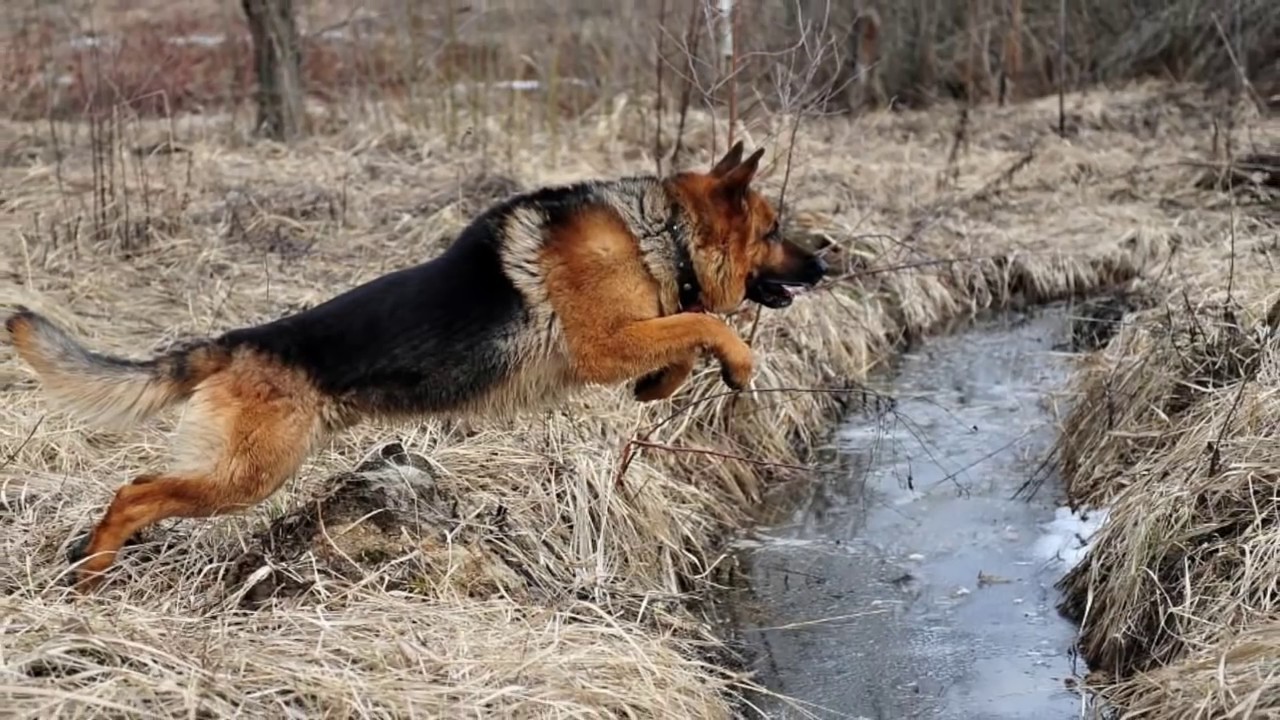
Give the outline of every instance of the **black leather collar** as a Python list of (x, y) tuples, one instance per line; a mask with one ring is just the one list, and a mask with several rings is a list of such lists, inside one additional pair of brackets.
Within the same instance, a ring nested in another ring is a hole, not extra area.
[(669, 200), (669, 213), (657, 234), (673, 244), (676, 262), (675, 275), (678, 305), (677, 312), (704, 312), (701, 300), (701, 288), (688, 245), (691, 228), (686, 214), (677, 202)]
[(671, 230), (677, 256), (676, 279), (678, 291), (679, 311), (684, 312), (690, 311), (699, 312), (703, 310), (701, 303), (701, 289), (696, 272), (687, 244), (687, 238), (682, 234), (677, 234), (674, 221)]

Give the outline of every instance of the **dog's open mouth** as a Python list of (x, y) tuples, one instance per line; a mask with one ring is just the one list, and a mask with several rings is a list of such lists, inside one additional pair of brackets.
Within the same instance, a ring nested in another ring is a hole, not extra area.
[(808, 283), (782, 281), (762, 278), (754, 281), (748, 286), (747, 299), (769, 308), (774, 309), (784, 308), (790, 305), (796, 296), (812, 288)]

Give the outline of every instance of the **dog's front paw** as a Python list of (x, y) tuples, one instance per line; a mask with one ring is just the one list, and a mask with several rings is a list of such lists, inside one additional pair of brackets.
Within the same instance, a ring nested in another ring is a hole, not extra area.
[(754, 370), (752, 359), (749, 354), (743, 358), (739, 358), (732, 361), (723, 361), (721, 368), (722, 381), (733, 390), (738, 391), (746, 389), (750, 383)]

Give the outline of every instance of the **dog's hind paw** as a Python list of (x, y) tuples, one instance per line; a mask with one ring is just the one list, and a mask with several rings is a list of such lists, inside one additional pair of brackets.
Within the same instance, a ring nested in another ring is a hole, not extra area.
[(87, 532), (73, 540), (67, 548), (65, 555), (66, 560), (68, 564), (73, 565), (83, 560), (87, 555), (92, 536), (92, 532)]
[[(65, 551), (65, 559), (69, 565), (74, 565), (82, 561), (89, 556), (89, 550), (94, 532), (90, 530), (72, 540)], [(137, 536), (131, 536), (123, 543), (122, 548), (136, 547), (144, 541)]]

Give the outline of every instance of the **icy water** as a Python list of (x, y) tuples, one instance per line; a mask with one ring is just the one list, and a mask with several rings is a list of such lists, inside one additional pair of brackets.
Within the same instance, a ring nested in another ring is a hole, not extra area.
[(903, 358), (887, 391), (897, 401), (894, 410), (861, 412), (840, 427), (835, 439), (846, 470), (812, 484), (788, 502), (780, 522), (747, 536), (736, 553), (748, 576), (747, 587), (734, 603), (739, 629), (755, 659), (758, 682), (798, 703), (753, 698), (769, 717), (1002, 719), (1063, 720), (1080, 716), (1079, 699), (1066, 685), (1078, 672), (1070, 651), (1076, 628), (1056, 614), (1053, 584), (1066, 570), (1063, 558), (1081, 552), (1075, 520), (1056, 508), (1061, 500), (1057, 477), (1050, 476), (1031, 497), (1014, 495), (1038, 470), (1055, 433), (1049, 395), (1063, 387), (1070, 359), (1061, 349), (1069, 331), (1065, 309), (1055, 308), (983, 322), (967, 331), (930, 340)]

